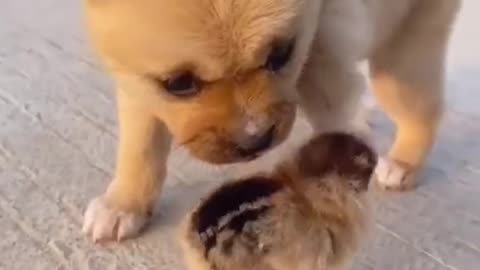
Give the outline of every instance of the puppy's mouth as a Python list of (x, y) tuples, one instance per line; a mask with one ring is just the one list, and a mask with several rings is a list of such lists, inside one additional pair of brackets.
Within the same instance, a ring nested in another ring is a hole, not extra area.
[(231, 136), (223, 136), (218, 134), (221, 132), (209, 131), (205, 132), (184, 144), (193, 156), (206, 162), (218, 165), (252, 161), (260, 157), (283, 141), (283, 137), (278, 134), (279, 130), (276, 126), (272, 126), (264, 135), (253, 140), (251, 144), (238, 144), (238, 143), (228, 139)]
[(271, 149), (278, 144), (278, 140), (275, 139), (278, 137), (277, 132), (276, 125), (272, 125), (266, 132), (260, 136), (253, 138), (252, 143), (246, 146), (236, 145), (238, 156), (243, 157), (247, 161), (255, 160)]
[(252, 161), (259, 158), (283, 142), (288, 136), (292, 128), (295, 117), (295, 111), (289, 111), (289, 113), (283, 114), (270, 127), (266, 128), (264, 132), (248, 138), (243, 137), (239, 141), (239, 137), (234, 135), (235, 131), (212, 127), (201, 132), (186, 142), (182, 143), (194, 157), (206, 162), (218, 165)]

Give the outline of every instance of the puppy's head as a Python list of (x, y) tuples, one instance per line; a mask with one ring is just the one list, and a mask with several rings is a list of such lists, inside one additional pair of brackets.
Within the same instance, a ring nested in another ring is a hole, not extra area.
[(305, 0), (239, 0), (85, 0), (88, 27), (92, 41), (103, 61), (118, 83), (119, 90), (159, 117), (167, 126), (178, 143), (185, 146), (198, 158), (215, 163), (229, 163), (255, 158), (287, 137), (295, 115), (293, 101), (296, 83), (314, 35), (316, 15), (321, 1)]
[(374, 150), (364, 142), (355, 136), (344, 133), (327, 133), (314, 138), (302, 147), (299, 151), (297, 161), (297, 165), (301, 174), (307, 177), (313, 177), (328, 182), (324, 184), (338, 185), (342, 188), (345, 188), (356, 193), (361, 193), (367, 190), (377, 162), (377, 156)]

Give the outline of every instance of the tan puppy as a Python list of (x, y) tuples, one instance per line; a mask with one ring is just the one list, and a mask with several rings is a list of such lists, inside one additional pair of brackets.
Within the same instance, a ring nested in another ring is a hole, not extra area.
[(369, 59), (375, 96), (397, 125), (396, 140), (388, 156), (379, 163), (378, 180), (386, 188), (401, 190), (414, 186), (415, 173), (423, 164), (432, 146), (443, 107), (443, 91), (445, 56), (451, 28), (460, 0), (452, 0), (161, 0), (85, 0), (88, 27), (93, 43), (106, 67), (116, 79), (120, 132), (115, 178), (105, 193), (90, 204), (86, 213), (84, 231), (96, 239), (129, 237), (137, 233), (146, 222), (165, 178), (165, 165), (171, 139), (184, 146), (200, 159), (219, 164), (252, 160), (283, 141), (290, 131), (297, 107), (303, 110), (317, 132), (348, 129), (356, 114), (359, 98), (365, 86), (365, 81), (356, 65), (359, 60)]
[(188, 216), (180, 231), (181, 241), (188, 269), (193, 270), (234, 270), (238, 269), (267, 270), (310, 270), (319, 269), (323, 270), (344, 269), (349, 265), (367, 231), (369, 219), (367, 189), (376, 164), (377, 157), (373, 150), (361, 141), (352, 136), (340, 133), (329, 133), (317, 137), (302, 147), (295, 159), (281, 166), (271, 175), (253, 177), (228, 183), (220, 187), (209, 196)]

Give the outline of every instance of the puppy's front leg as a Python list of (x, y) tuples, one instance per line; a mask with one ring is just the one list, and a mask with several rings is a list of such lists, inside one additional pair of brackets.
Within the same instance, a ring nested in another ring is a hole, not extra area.
[(412, 13), (400, 32), (395, 35), (389, 42), (375, 53), (370, 62), (375, 96), (386, 112), (395, 123), (397, 128), (395, 141), (387, 158), (382, 159), (377, 169), (377, 176), (380, 186), (389, 190), (407, 190), (416, 187), (418, 171), (423, 167), (434, 144), (441, 121), (444, 108), (444, 92), (446, 59), (452, 24), (461, 2), (456, 0), (443, 0), (441, 1), (422, 1)]
[(154, 203), (162, 187), (166, 171), (166, 161), (169, 150), (170, 136), (163, 124), (151, 113), (132, 100), (125, 96), (122, 91), (118, 91), (118, 105), (120, 136), (115, 177), (104, 194), (91, 202), (86, 210), (83, 230), (92, 237), (94, 241), (115, 239), (119, 240), (134, 236), (139, 232), (151, 216)]
[(366, 80), (360, 71), (356, 64), (331, 57), (317, 51), (313, 51), (301, 77), (299, 84), (300, 105), (305, 113), (308, 120), (313, 127), (316, 133), (341, 130), (346, 131), (360, 133), (359, 135), (368, 136), (368, 127), (366, 119), (362, 113), (360, 105), (361, 97), (366, 88)]

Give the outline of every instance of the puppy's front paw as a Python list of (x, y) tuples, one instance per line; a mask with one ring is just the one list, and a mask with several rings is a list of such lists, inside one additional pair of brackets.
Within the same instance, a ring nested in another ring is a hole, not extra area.
[(104, 196), (93, 199), (90, 203), (85, 213), (84, 219), (83, 230), (84, 233), (92, 238), (94, 242), (113, 240), (120, 241), (124, 239), (136, 236), (150, 218), (146, 215), (139, 214), (137, 213), (124, 211), (108, 203)]
[(412, 168), (406, 164), (401, 163), (389, 158), (380, 158), (375, 171), (377, 183), (382, 189), (394, 191), (406, 191), (414, 188), (416, 184), (416, 170)]

